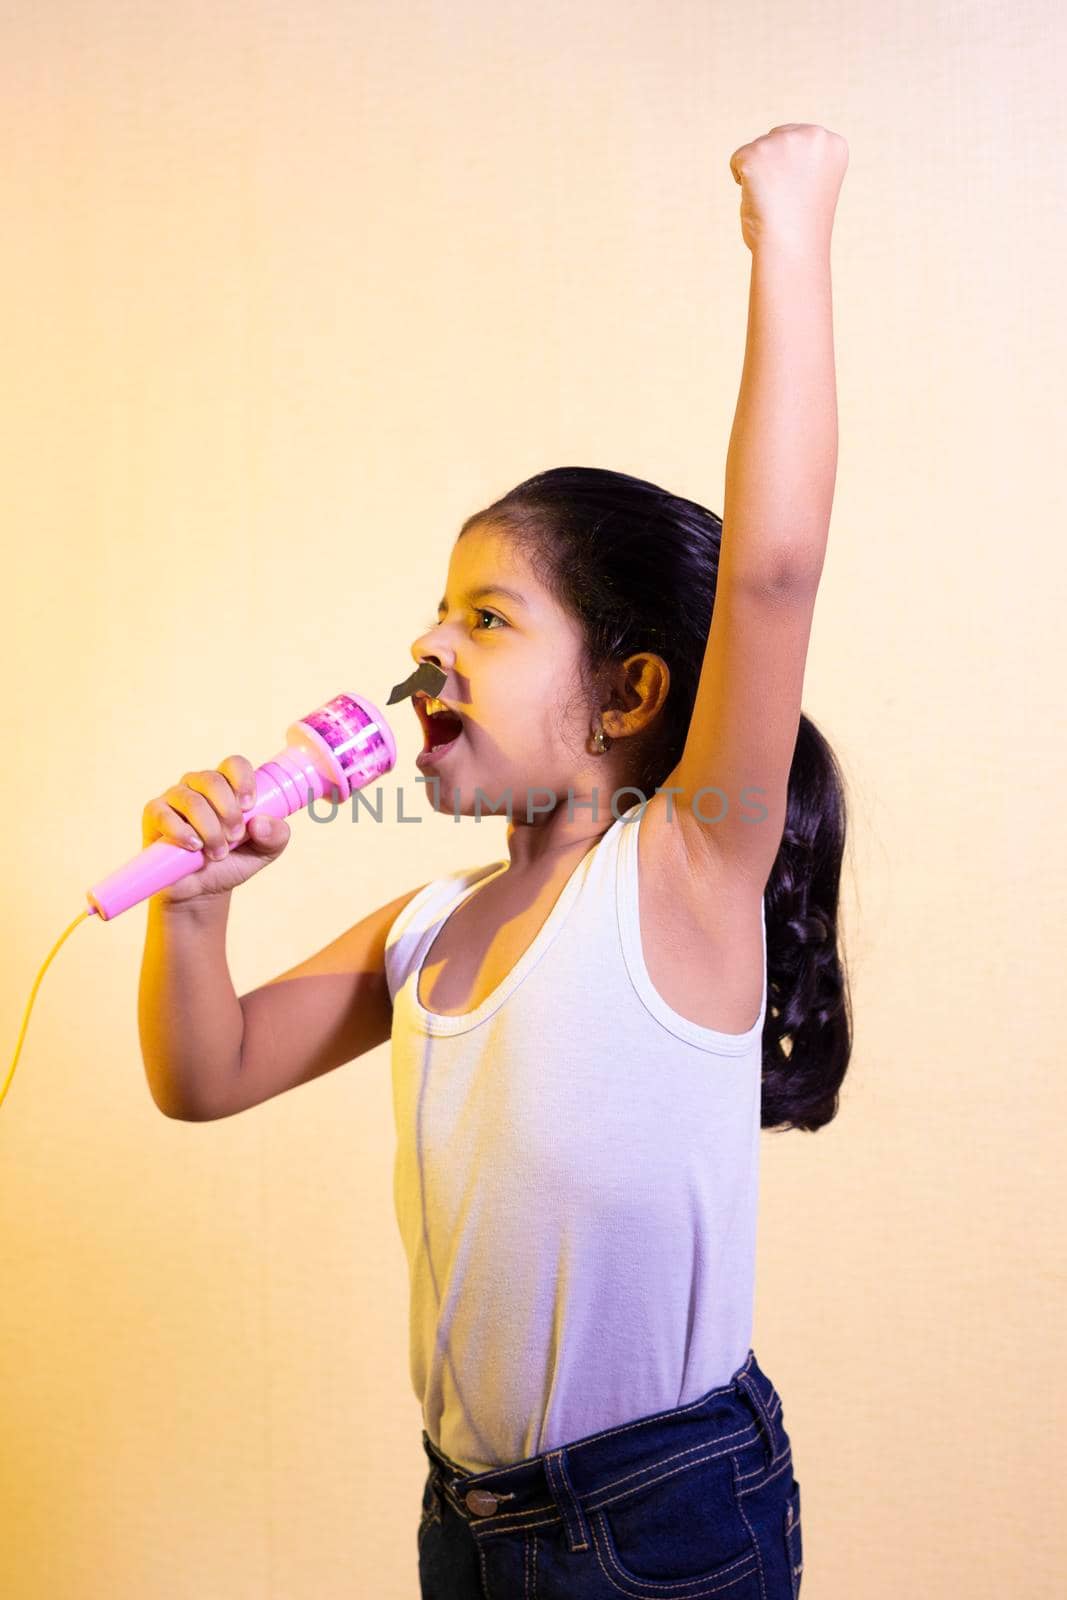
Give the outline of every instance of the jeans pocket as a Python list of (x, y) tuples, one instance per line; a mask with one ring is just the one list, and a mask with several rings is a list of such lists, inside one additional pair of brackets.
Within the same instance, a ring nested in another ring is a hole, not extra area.
[(692, 1600), (699, 1585), (709, 1597), (722, 1588), (724, 1600), (748, 1600), (759, 1595), (758, 1558), (749, 1533), (735, 1501), (730, 1456), (722, 1454), (681, 1471), (666, 1469), (642, 1488), (589, 1511), (594, 1556), (602, 1575), (614, 1590), (633, 1598), (647, 1596), (662, 1600)]
[(788, 1497), (784, 1517), (784, 1531), (787, 1554), (789, 1560), (792, 1600), (799, 1600), (803, 1562), (803, 1552), (801, 1526), (800, 1484), (794, 1477)]

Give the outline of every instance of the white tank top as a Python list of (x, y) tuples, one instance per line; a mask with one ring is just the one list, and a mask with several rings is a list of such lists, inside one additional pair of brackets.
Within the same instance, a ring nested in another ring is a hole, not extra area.
[(477, 1008), (458, 1016), (433, 1015), (417, 1001), (419, 970), (442, 923), (479, 884), (507, 868), (506, 860), (437, 878), (410, 901), (388, 931), (385, 960), (393, 1011), (391, 1042), (396, 1149), (394, 1204), (409, 1267), (411, 1379), (431, 1442), (471, 1473), (513, 1464), (596, 1432), (688, 1403), (729, 1380), (750, 1349), (753, 1322), (763, 1028), (767, 999), (765, 908), (763, 916), (764, 977), (759, 1017), (744, 1034), (723, 1033), (682, 1018), (654, 990), (643, 959), (638, 918), (638, 830), (644, 802), (638, 802), (610, 826), (575, 868), (536, 938), (509, 974)]

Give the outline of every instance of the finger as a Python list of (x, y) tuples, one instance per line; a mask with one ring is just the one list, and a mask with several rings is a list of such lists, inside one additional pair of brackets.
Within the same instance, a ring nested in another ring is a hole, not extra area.
[(162, 797), (155, 797), (145, 806), (142, 817), (142, 840), (144, 848), (157, 839), (181, 846), (192, 851), (199, 851), (203, 846), (203, 841), (199, 834), (174, 807)]
[(189, 774), (190, 782), (184, 781), (168, 790), (162, 798), (198, 832), (204, 844), (205, 853), (212, 859), (221, 859), (227, 848), (224, 826), (215, 807), (196, 784), (206, 775)]
[(178, 788), (167, 795), (175, 811), (185, 818), (201, 837), (205, 855), (211, 860), (221, 859), (228, 851), (229, 846), (217, 814), (206, 798), (190, 788)]
[(255, 770), (250, 761), (241, 755), (232, 755), (219, 763), (219, 769), (227, 778), (234, 790), (238, 805), (246, 811), (254, 802), (256, 785)]
[(248, 831), (248, 843), (261, 852), (273, 853), (282, 848), (288, 842), (290, 831), (287, 824), (281, 820), (265, 814), (260, 814), (250, 820)]
[(221, 831), (231, 843), (239, 838), (244, 829), (244, 820), (233, 785), (219, 770), (205, 770), (184, 775), (182, 782), (191, 789), (204, 795), (217, 814)]

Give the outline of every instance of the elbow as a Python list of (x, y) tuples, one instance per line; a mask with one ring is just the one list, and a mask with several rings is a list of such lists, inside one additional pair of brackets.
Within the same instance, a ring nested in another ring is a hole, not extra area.
[(150, 1084), (149, 1087), (152, 1100), (158, 1112), (169, 1120), (179, 1122), (194, 1122), (206, 1120), (202, 1115), (198, 1115), (189, 1107), (172, 1098), (158, 1092), (157, 1088)]
[(201, 1123), (215, 1120), (217, 1114), (198, 1107), (161, 1105), (157, 1102), (158, 1107), (162, 1114), (170, 1120), (185, 1123)]
[(153, 1102), (158, 1112), (168, 1120), (182, 1122), (192, 1120), (180, 1108), (161, 1101), (153, 1095)]
[(760, 582), (762, 587), (782, 596), (794, 594), (809, 595), (816, 591), (820, 582), (826, 553), (826, 540), (815, 543), (793, 543), (781, 547), (762, 565)]
[(782, 596), (815, 592), (820, 581), (827, 545), (826, 529), (817, 535), (767, 535), (766, 530), (745, 530), (739, 540), (731, 536), (734, 531), (724, 525), (719, 573), (729, 569), (735, 581), (751, 591)]
[(787, 600), (793, 597), (810, 599), (816, 593), (821, 576), (822, 559), (806, 561), (789, 552), (775, 559), (764, 560), (754, 567), (747, 568), (741, 579), (741, 584), (748, 592), (781, 600)]

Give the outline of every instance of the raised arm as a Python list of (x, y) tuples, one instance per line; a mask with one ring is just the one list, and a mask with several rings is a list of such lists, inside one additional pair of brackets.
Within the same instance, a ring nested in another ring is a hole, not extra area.
[[(837, 464), (837, 415), (831, 301), (830, 245), (834, 208), (849, 156), (842, 137), (814, 125), (789, 124), (735, 151), (730, 164), (742, 189), (741, 228), (752, 255), (746, 350), (739, 398), (727, 456), (722, 542), (713, 614), (693, 713), (682, 758), (663, 786), (678, 787), (678, 816), (690, 835), (763, 886), (779, 849), (785, 822), (788, 777), (798, 730), (807, 647), (828, 533)], [(724, 799), (715, 793), (693, 801), (699, 789), (721, 789), (727, 800), (726, 814), (717, 821)], [(752, 810), (762, 805), (768, 814), (753, 819)]]

